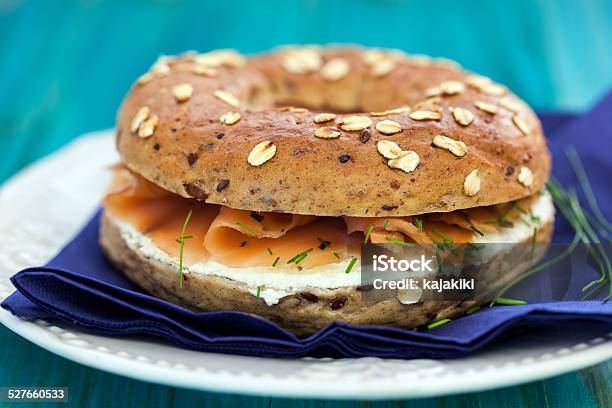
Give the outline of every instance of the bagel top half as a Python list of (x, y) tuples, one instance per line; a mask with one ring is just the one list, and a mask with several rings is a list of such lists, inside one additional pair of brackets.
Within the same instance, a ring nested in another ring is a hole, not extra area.
[(551, 160), (539, 120), (529, 106), (505, 87), (461, 69), (451, 62), (375, 49), (301, 47), (283, 49), (248, 59), (230, 50), (162, 58), (133, 85), (118, 114), (117, 144), (123, 163), (133, 171), (165, 189), (182, 196), (239, 209), (325, 216), (403, 216), (484, 206), (517, 200), (540, 191), (549, 176)]

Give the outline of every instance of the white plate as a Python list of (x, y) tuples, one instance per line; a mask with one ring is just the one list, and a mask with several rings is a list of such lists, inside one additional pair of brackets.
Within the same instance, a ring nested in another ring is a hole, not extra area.
[[(466, 358), (450, 360), (388, 360), (376, 358), (346, 359), (319, 359), (309, 358), (290, 360), (238, 356), (190, 351), (142, 338), (107, 337), (79, 332), (69, 327), (59, 327), (42, 321), (32, 322), (23, 321), (1, 309), (0, 321), (13, 331), (43, 348), (77, 362), (118, 374), (142, 380), (190, 388), (267, 396), (376, 399), (395, 398), (412, 398), (481, 390), (532, 381), (593, 365), (612, 357), (612, 332), (602, 338), (585, 332), (561, 336), (553, 333), (536, 337), (517, 336)], [(8, 278), (22, 268), (45, 263), (78, 231), (97, 206), (110, 175), (104, 168), (117, 161), (111, 130), (84, 136), (53, 155), (25, 169), (4, 185), (0, 192), (0, 298), (4, 299), (13, 289)]]

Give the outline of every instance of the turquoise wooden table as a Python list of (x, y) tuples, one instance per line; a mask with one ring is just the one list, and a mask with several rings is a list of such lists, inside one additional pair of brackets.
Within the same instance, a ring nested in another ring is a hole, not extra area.
[[(436, 2), (391, 0), (274, 2), (254, 1), (126, 1), (83, 0), (79, 1), (36, 1), (0, 0), (0, 183), (33, 160), (50, 153), (83, 132), (112, 127), (116, 109), (132, 80), (147, 69), (158, 54), (231, 47), (249, 53), (265, 50), (279, 44), (349, 42), (398, 48), (411, 52), (448, 57), (508, 85), (537, 109), (585, 109), (612, 86), (612, 2), (594, 0), (579, 2), (571, 0), (460, 1), (445, 0)], [(143, 383), (84, 367), (51, 354), (0, 327), (0, 386), (69, 386), (72, 403), (90, 407), (118, 405), (135, 406), (253, 405), (258, 406), (358, 406), (358, 402), (325, 402), (245, 397), (192, 391)], [(466, 395), (401, 402), (375, 402), (372, 406), (533, 406), (612, 407), (612, 362), (528, 385)]]

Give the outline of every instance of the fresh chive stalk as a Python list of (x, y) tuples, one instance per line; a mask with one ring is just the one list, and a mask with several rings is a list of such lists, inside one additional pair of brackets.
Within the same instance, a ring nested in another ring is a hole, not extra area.
[(249, 235), (253, 237), (257, 238), (257, 235), (251, 230), (243, 224), (241, 223), (236, 223), (239, 227)]
[(365, 244), (367, 243), (374, 228), (374, 225), (370, 225), (368, 229), (364, 239), (363, 244)]
[(387, 235), (386, 240), (389, 242), (393, 244), (408, 247), (416, 247), (416, 245), (412, 243), (406, 242), (399, 240), (393, 238)]
[(422, 219), (416, 218), (414, 218), (412, 222), (414, 226), (416, 226), (420, 232), (424, 232), (423, 222)]
[(345, 270), (346, 275), (347, 274), (351, 272), (357, 260), (357, 258), (356, 257), (352, 257), (352, 258), (347, 266)]
[(187, 226), (194, 210), (190, 209), (184, 221), (182, 228), (180, 238), (176, 240), (180, 244), (179, 261), (179, 266), (180, 280), (179, 287), (182, 288), (183, 284), (183, 257), (185, 240), (188, 239), (193, 238), (193, 236), (186, 236), (185, 233)]
[(527, 304), (527, 302), (520, 300), (505, 298), (504, 298), (499, 297), (492, 301), (492, 302), (491, 306), (496, 304), (503, 305), (511, 305), (509, 306), (523, 305)]
[(466, 315), (470, 315), (475, 313), (479, 311), (482, 308), (480, 307), (482, 306), (476, 305), (470, 308), (466, 311)]
[(312, 248), (310, 248), (307, 250), (297, 254), (293, 257), (287, 261), (287, 264), (295, 263), (298, 264), (314, 249)]
[(427, 329), (431, 330), (432, 329), (443, 325), (451, 321), (451, 319), (442, 319), (433, 322), (427, 325)]

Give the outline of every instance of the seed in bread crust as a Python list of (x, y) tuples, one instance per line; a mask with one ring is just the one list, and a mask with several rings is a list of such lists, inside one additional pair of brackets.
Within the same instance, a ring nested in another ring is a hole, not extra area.
[(466, 196), (474, 196), (479, 192), (481, 184), (481, 180), (479, 175), (479, 171), (476, 169), (470, 172), (464, 180), (463, 191)]
[(193, 166), (197, 161), (199, 157), (197, 153), (190, 152), (187, 156), (186, 155), (187, 161), (190, 167), (194, 167)]
[(365, 116), (347, 116), (349, 117), (342, 118), (339, 126), (342, 130), (349, 131), (360, 131), (367, 128), (371, 126), (372, 121), (369, 117)]
[(493, 83), (491, 83), (481, 88), (482, 92), (489, 95), (497, 96), (501, 96), (505, 94), (507, 92), (505, 87), (501, 85)]
[(324, 139), (329, 139), (338, 138), (341, 134), (341, 133), (337, 128), (333, 127), (321, 127), (316, 129), (314, 133), (316, 137)]
[(169, 63), (173, 62), (177, 58), (169, 56), (160, 56), (152, 66), (149, 71), (160, 76), (165, 76), (169, 74), (171, 70)]
[(257, 167), (263, 164), (272, 158), (273, 158), (276, 152), (276, 147), (273, 142), (269, 141), (262, 141), (255, 146), (250, 152), (247, 160), (249, 164)]
[(491, 79), (487, 77), (478, 75), (469, 75), (465, 80), (465, 81), (468, 85), (469, 86), (474, 88), (478, 90), (480, 90), (488, 86), (492, 83)]
[(241, 117), (240, 113), (236, 112), (231, 112), (231, 111), (223, 114), (220, 118), (220, 122), (226, 125), (232, 125), (240, 121)]
[(231, 49), (222, 49), (196, 55), (194, 59), (197, 64), (202, 66), (216, 68), (222, 67), (235, 68), (241, 67), (245, 65), (247, 61), (245, 57), (235, 50)]
[(444, 81), (438, 85), (438, 88), (443, 95), (449, 96), (461, 93), (465, 90), (465, 84), (459, 81), (447, 80), (449, 81)]
[(394, 159), (400, 156), (402, 152), (402, 150), (395, 142), (387, 140), (380, 140), (377, 144), (377, 149), (380, 154), (384, 157), (388, 159)]
[(173, 94), (175, 98), (178, 102), (183, 102), (189, 100), (193, 94), (193, 90), (194, 90), (192, 85), (188, 83), (183, 83), (177, 85), (173, 87)]
[(302, 292), (301, 294), (300, 292), (300, 297), (308, 301), (309, 302), (314, 303), (318, 302), (319, 299), (318, 296), (309, 292)]
[(397, 122), (390, 120), (383, 120), (379, 122), (378, 122), (375, 127), (377, 131), (378, 131), (383, 134), (388, 135), (396, 134), (397, 133), (402, 132), (402, 125)]
[(341, 296), (335, 299), (330, 303), (330, 307), (332, 310), (336, 310), (341, 308), (345, 305), (348, 300), (348, 298), (344, 296)]
[(391, 115), (395, 114), (410, 113), (412, 109), (408, 106), (402, 106), (400, 107), (391, 109), (383, 111), (379, 111), (371, 112), (369, 114), (376, 117)]
[(434, 112), (441, 113), (443, 109), (440, 105), (442, 98), (439, 96), (434, 96), (432, 97), (428, 97), (418, 102), (412, 107), (413, 113), (417, 111), (428, 111)]
[(205, 200), (208, 198), (208, 194), (199, 186), (197, 182), (188, 182), (190, 183), (185, 183), (184, 186), (186, 193), (190, 196), (198, 200)]
[(336, 117), (336, 115), (332, 113), (319, 113), (321, 114), (317, 114), (314, 118), (314, 122), (317, 123), (322, 123), (334, 120)]
[(214, 92), (214, 96), (221, 101), (229, 105), (234, 107), (238, 107), (239, 105), (239, 101), (236, 96), (229, 92), (224, 90), (217, 90)]
[(370, 70), (371, 75), (375, 77), (383, 77), (391, 73), (397, 66), (396, 62), (392, 59), (387, 57), (379, 60), (373, 63)]
[(344, 154), (340, 156), (339, 155), (338, 159), (340, 163), (346, 163), (350, 161), (351, 160), (351, 156), (347, 154)]
[(229, 186), (230, 182), (228, 179), (223, 179), (217, 184), (216, 189), (216, 191), (219, 192), (223, 191), (225, 189)]
[(281, 64), (288, 72), (296, 74), (304, 74), (318, 71), (321, 67), (323, 62), (320, 54), (317, 50), (305, 48), (297, 48), (299, 49), (290, 50), (283, 55), (281, 60)]
[(517, 178), (520, 183), (524, 186), (527, 187), (531, 187), (531, 186), (533, 182), (533, 174), (531, 170), (529, 168), (525, 167), (521, 167)]
[(431, 87), (425, 90), (425, 95), (427, 98), (432, 97), (438, 96), (442, 94), (442, 92), (439, 87), (435, 86), (437, 87)]
[(475, 101), (474, 104), (478, 109), (484, 112), (491, 114), (496, 114), (498, 110), (497, 106), (491, 103), (484, 101)]
[(523, 118), (517, 115), (514, 115), (512, 119), (515, 125), (524, 135), (528, 135), (530, 133), (530, 129), (528, 125)]
[(410, 118), (414, 120), (440, 120), (441, 118), (441, 113), (433, 111), (425, 110), (419, 110), (415, 111), (410, 114)]
[(467, 147), (465, 143), (461, 141), (457, 141), (453, 139), (443, 135), (436, 135), (433, 139), (433, 144), (438, 147), (448, 150), (453, 154), (458, 157), (466, 156), (467, 151)]
[(159, 117), (155, 114), (151, 116), (140, 125), (138, 132), (139, 137), (144, 138), (149, 137), (153, 135), (157, 126), (159, 122)]
[(515, 113), (519, 112), (521, 110), (521, 106), (519, 102), (508, 96), (504, 97), (503, 97), (498, 101), (499, 105), (506, 109)]
[(138, 130), (142, 123), (149, 117), (150, 113), (150, 108), (146, 106), (142, 106), (137, 112), (133, 118), (130, 126), (130, 130), (133, 134), (134, 133)]
[(213, 77), (217, 75), (217, 70), (213, 68), (201, 65), (196, 65), (191, 68), (191, 72), (197, 75), (200, 75), (209, 77)]
[(456, 122), (463, 126), (467, 126), (471, 124), (474, 118), (474, 117), (473, 113), (469, 110), (464, 108), (458, 107), (456, 107), (452, 109), (453, 116)]
[(140, 85), (144, 85), (150, 82), (154, 79), (154, 75), (150, 72), (146, 72), (139, 77), (138, 78), (136, 82)]
[(320, 70), (320, 75), (324, 80), (332, 82), (337, 81), (343, 78), (349, 74), (350, 70), (350, 66), (349, 62), (345, 59), (341, 58), (333, 58), (326, 63)]
[(419, 163), (420, 159), (417, 153), (413, 151), (402, 151), (398, 157), (388, 161), (388, 166), (395, 169), (399, 169), (407, 173), (411, 172), (415, 170)]
[(359, 140), (360, 142), (364, 144), (366, 143), (370, 140), (371, 136), (371, 132), (369, 129), (365, 129), (360, 133)]
[(305, 108), (290, 106), (285, 106), (278, 109), (281, 110), (279, 111), (294, 113), (300, 113), (309, 112), (309, 110)]
[(379, 49), (369, 49), (364, 51), (363, 52), (361, 58), (364, 63), (369, 66), (370, 66), (383, 59), (386, 58), (386, 53)]

